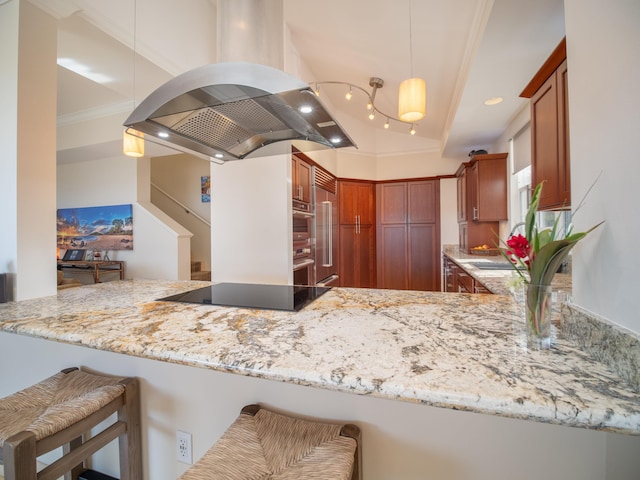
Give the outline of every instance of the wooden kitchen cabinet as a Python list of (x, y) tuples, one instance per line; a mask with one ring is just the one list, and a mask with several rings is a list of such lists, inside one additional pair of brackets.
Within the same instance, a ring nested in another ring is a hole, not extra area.
[(439, 180), (426, 180), (424, 181), (405, 181), (381, 183), (376, 186), (377, 226), (376, 240), (377, 246), (377, 288), (424, 290), (440, 291), (439, 220)]
[(530, 98), (531, 122), (531, 148), (532, 186), (544, 181), (539, 207), (542, 210), (567, 209), (571, 204), (568, 99), (567, 65), (566, 56), (566, 43), (564, 38), (522, 93), (521, 97)]
[(376, 288), (376, 263), (375, 206), (375, 188), (373, 182), (359, 181), (340, 181), (338, 185), (339, 223), (339, 268), (340, 286), (347, 287)]
[(339, 274), (340, 286), (347, 287), (372, 288), (376, 288), (375, 263), (375, 230), (374, 225), (340, 225), (339, 232)]
[(488, 289), (483, 284), (454, 262), (447, 256), (443, 254), (442, 259), (444, 284), (443, 288), (443, 292), (471, 293), (480, 294), (492, 294), (492, 292)]
[(456, 173), (457, 179), (457, 188), (459, 235), (459, 245), (462, 250), (468, 252), (471, 247), (487, 244), (491, 247), (495, 247), (498, 240), (499, 221), (504, 221), (508, 219), (507, 194), (507, 153), (474, 155), (469, 162), (462, 163)]
[(307, 203), (311, 203), (311, 166), (306, 161), (294, 154), (292, 156), (292, 193), (293, 199)]
[(366, 225), (371, 225), (375, 224), (375, 188), (373, 182), (347, 181), (339, 181), (339, 220), (341, 224), (345, 224), (353, 225), (357, 224)]

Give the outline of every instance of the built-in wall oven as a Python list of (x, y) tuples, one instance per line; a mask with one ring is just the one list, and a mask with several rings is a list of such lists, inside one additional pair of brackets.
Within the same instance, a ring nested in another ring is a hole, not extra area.
[(314, 266), (314, 241), (312, 232), (313, 228), (313, 214), (309, 203), (293, 200), (292, 206), (293, 216), (293, 285), (315, 285)]

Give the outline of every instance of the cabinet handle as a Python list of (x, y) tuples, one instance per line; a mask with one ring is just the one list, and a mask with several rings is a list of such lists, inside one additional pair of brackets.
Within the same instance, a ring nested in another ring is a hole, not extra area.
[(356, 234), (360, 234), (360, 215), (356, 215)]
[(477, 207), (473, 207), (473, 220), (478, 220), (479, 216), (478, 213), (478, 209)]

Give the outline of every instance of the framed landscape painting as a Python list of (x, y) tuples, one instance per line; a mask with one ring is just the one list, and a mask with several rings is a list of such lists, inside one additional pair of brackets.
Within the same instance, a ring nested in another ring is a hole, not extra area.
[(133, 250), (133, 221), (131, 204), (61, 209), (57, 209), (57, 247), (61, 250), (80, 249), (104, 251), (117, 250)]

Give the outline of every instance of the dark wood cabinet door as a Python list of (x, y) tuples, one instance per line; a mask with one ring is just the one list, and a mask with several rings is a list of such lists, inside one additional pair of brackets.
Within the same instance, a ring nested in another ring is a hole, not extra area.
[(431, 180), (427, 181), (407, 182), (408, 206), (408, 212), (407, 219), (408, 223), (436, 223), (439, 213), (437, 205), (438, 193), (436, 192), (437, 186), (436, 181)]
[(568, 208), (571, 204), (570, 160), (569, 121), (568, 88), (568, 76), (567, 63), (566, 60), (558, 67), (557, 74), (559, 119), (558, 132), (560, 157), (558, 167), (558, 188), (559, 196), (557, 203)]
[(377, 268), (378, 266), (378, 288), (393, 289), (409, 289), (409, 254), (407, 233), (408, 229), (406, 222), (388, 225), (379, 225), (377, 233), (378, 257)]
[(339, 183), (339, 220), (341, 224), (375, 224), (375, 202), (374, 185), (369, 182), (355, 182), (343, 181)]
[(311, 201), (311, 166), (303, 160), (293, 155), (292, 158), (292, 179), (293, 177), (292, 194), (293, 198), (308, 203)]
[(464, 169), (461, 175), (457, 177), (457, 215), (458, 223), (465, 222), (467, 221), (467, 176), (466, 169)]
[(376, 284), (375, 263), (375, 231), (373, 225), (340, 225), (339, 271), (340, 285), (344, 287), (375, 288)]
[(559, 156), (558, 147), (559, 143), (558, 134), (558, 101), (556, 76), (552, 75), (542, 86), (531, 99), (531, 110), (532, 158), (532, 185), (534, 186), (545, 180), (540, 200), (540, 208), (555, 204), (559, 194), (556, 178), (558, 170)]
[(376, 275), (375, 262), (376, 258), (375, 254), (376, 250), (375, 225), (359, 225), (359, 231), (358, 252), (357, 250), (358, 259), (357, 263), (358, 267), (358, 286), (364, 288), (376, 288)]
[(378, 184), (376, 194), (379, 222), (384, 225), (387, 224), (396, 224), (400, 223), (404, 224), (407, 220), (408, 209), (407, 182), (396, 182), (398, 183)]
[(390, 182), (377, 185), (376, 196), (378, 218), (377, 225), (377, 288), (427, 290), (440, 291), (439, 196), (439, 180), (417, 180), (402, 182)]
[(408, 225), (408, 254), (411, 259), (409, 264), (408, 281), (408, 288), (412, 290), (435, 291), (440, 291), (440, 269), (439, 256), (440, 242), (437, 226), (434, 222), (429, 224), (412, 224)]
[(340, 286), (347, 287), (356, 287), (358, 282), (357, 280), (358, 276), (359, 266), (356, 265), (357, 261), (357, 238), (355, 225), (340, 225), (339, 230), (339, 276)]
[(565, 60), (531, 98), (532, 171), (532, 186), (544, 181), (539, 208), (544, 209), (556, 209), (567, 208), (571, 206), (570, 183), (570, 165), (567, 78), (567, 65)]

